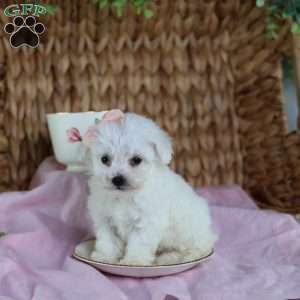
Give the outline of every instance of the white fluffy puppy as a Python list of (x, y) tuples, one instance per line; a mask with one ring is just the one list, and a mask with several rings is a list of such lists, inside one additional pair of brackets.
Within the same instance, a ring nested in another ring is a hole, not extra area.
[(95, 250), (91, 253), (93, 259), (114, 263), (133, 265), (167, 264), (180, 262), (194, 259), (208, 252), (213, 247), (216, 237), (212, 230), (209, 209), (205, 200), (197, 195), (186, 181), (167, 167), (172, 157), (172, 146), (170, 137), (152, 121), (144, 117), (131, 113), (126, 113), (118, 120), (113, 120), (100, 123), (94, 133), (93, 139), (89, 146), (91, 175), (89, 183), (90, 189), (90, 195), (88, 201), (88, 207), (94, 226), (96, 238)]

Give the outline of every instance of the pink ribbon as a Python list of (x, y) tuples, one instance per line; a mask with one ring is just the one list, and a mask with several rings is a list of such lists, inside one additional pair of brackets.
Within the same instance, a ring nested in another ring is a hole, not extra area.
[(111, 122), (119, 122), (124, 118), (124, 114), (121, 110), (117, 109), (112, 109), (114, 110), (107, 111), (103, 116), (100, 122), (100, 123)]
[(116, 109), (105, 112), (102, 118), (99, 123), (90, 126), (83, 136), (81, 136), (80, 131), (76, 128), (71, 128), (67, 130), (67, 134), (68, 140), (71, 143), (81, 142), (88, 147), (90, 147), (92, 142), (96, 137), (99, 126), (103, 125), (104, 123), (111, 122), (118, 122), (122, 121), (124, 117), (124, 113), (120, 110), (119, 109)]

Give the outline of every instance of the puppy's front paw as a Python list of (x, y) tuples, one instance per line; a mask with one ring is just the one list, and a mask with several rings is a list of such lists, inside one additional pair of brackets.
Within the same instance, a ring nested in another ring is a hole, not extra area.
[(157, 256), (155, 262), (156, 265), (169, 265), (181, 263), (183, 260), (182, 255), (178, 252), (174, 251), (170, 251), (168, 252), (164, 252)]
[(120, 264), (125, 265), (143, 266), (148, 266), (153, 264), (155, 257), (149, 257), (145, 258), (141, 257), (125, 257), (119, 261)]
[(119, 260), (115, 257), (106, 255), (102, 252), (98, 250), (94, 250), (91, 254), (91, 259), (100, 262), (113, 263), (117, 263), (118, 261)]

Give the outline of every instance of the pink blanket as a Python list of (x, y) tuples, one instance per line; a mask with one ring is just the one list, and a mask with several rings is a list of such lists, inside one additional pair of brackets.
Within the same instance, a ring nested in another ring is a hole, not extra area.
[(290, 216), (269, 211), (258, 210), (252, 200), (237, 186), (203, 189), (198, 192), (209, 199), (216, 228), (220, 236), (213, 257), (201, 266), (177, 275), (152, 279), (132, 279), (106, 275), (70, 257), (74, 246), (89, 235), (90, 230), (85, 208), (87, 188), (85, 176), (66, 172), (51, 159), (47, 159), (41, 166), (32, 183), (32, 190), (27, 192), (3, 193), (0, 197), (0, 229), (8, 232), (7, 236), (0, 238), (0, 300), (16, 299), (21, 300), (117, 300), (121, 299), (136, 300), (150, 299), (157, 300), (167, 299), (194, 300), (280, 300), (300, 298), (300, 225)]

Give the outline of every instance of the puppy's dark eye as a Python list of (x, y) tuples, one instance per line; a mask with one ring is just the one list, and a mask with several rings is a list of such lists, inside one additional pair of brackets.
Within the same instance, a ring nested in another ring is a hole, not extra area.
[(107, 155), (103, 155), (101, 158), (101, 162), (105, 165), (110, 166), (111, 162), (111, 160), (109, 156)]
[(133, 166), (133, 167), (138, 165), (141, 164), (142, 160), (143, 159), (138, 156), (135, 156), (131, 158), (130, 161), (130, 165)]

